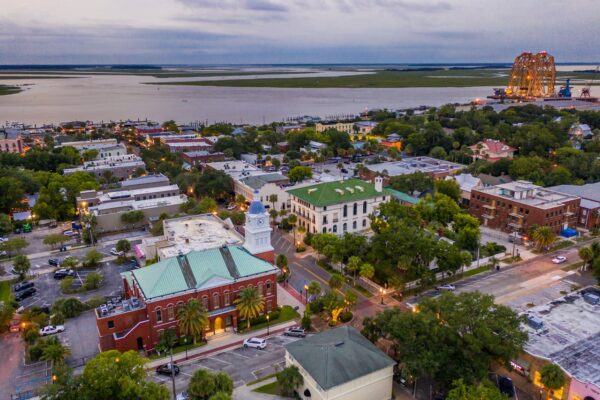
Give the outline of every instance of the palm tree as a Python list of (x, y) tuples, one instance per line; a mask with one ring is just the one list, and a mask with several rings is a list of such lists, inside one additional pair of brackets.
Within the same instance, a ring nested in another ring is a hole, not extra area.
[(370, 279), (374, 276), (374, 272), (375, 272), (374, 268), (371, 264), (367, 263), (365, 263), (361, 265), (359, 273), (361, 277), (368, 279)]
[(558, 365), (554, 364), (546, 364), (540, 369), (541, 381), (545, 388), (551, 391), (557, 390), (563, 387), (566, 382), (566, 378), (564, 373)]
[(588, 265), (590, 261), (592, 261), (594, 257), (594, 253), (591, 247), (584, 247), (579, 249), (578, 253), (580, 257), (584, 262), (583, 267), (582, 265), (582, 270), (586, 270)]
[(359, 257), (355, 256), (351, 256), (348, 260), (346, 267), (346, 268), (353, 276), (353, 286), (356, 286), (356, 277), (358, 273), (360, 270), (361, 263), (361, 259)]
[(45, 344), (43, 348), (42, 354), (40, 358), (42, 360), (51, 362), (52, 367), (59, 364), (63, 363), (66, 357), (70, 356), (70, 350), (65, 346), (61, 344), (57, 337), (53, 337), (48, 339), (47, 339)]
[(287, 219), (288, 223), (292, 226), (293, 233), (293, 237), (294, 245), (296, 245), (296, 232), (297, 216), (294, 214), (290, 214), (288, 218)]
[(342, 275), (338, 273), (333, 273), (330, 278), (329, 282), (328, 282), (330, 287), (332, 291), (335, 291), (339, 289), (343, 286), (344, 279)]
[(247, 320), (247, 328), (250, 329), (250, 320), (257, 317), (263, 312), (264, 308), (264, 300), (263, 298), (256, 289), (257, 288), (249, 287), (240, 291), (239, 296), (234, 302), (236, 306), (241, 318)]
[(180, 307), (177, 312), (178, 323), (180, 330), (184, 335), (193, 337), (193, 343), (196, 344), (198, 335), (202, 338), (205, 330), (209, 322), (208, 312), (197, 299), (192, 299)]
[(298, 234), (299, 232), (300, 237), (299, 242), (303, 242), (305, 233), (306, 233), (306, 228), (303, 226), (299, 226), (297, 229)]
[(542, 250), (542, 249), (550, 247), (556, 240), (556, 236), (549, 227), (545, 226), (541, 226), (536, 229), (533, 234), (533, 238), (535, 243), (537, 244), (538, 250)]

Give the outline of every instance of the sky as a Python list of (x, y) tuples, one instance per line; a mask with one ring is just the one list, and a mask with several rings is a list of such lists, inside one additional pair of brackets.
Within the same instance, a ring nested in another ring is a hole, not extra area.
[(267, 64), (330, 63), (411, 63), (510, 62), (522, 51), (548, 51), (559, 62), (600, 62), (600, 16), (596, 0), (256, 0), (0, 0), (0, 64)]

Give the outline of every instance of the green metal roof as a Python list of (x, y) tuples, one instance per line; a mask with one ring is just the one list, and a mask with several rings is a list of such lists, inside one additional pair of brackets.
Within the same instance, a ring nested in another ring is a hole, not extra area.
[(391, 195), (390, 191), (384, 188), (382, 192), (377, 192), (373, 183), (357, 179), (349, 179), (347, 180), (321, 183), (309, 186), (288, 190), (288, 193), (315, 206), (323, 206), (370, 199), (378, 196)]
[(419, 198), (412, 196), (411, 196), (406, 193), (389, 188), (385, 188), (390, 191), (393, 196), (398, 200), (404, 202), (412, 204), (415, 204), (419, 202)]
[(185, 255), (170, 258), (143, 268), (131, 271), (129, 276), (123, 275), (124, 279), (134, 278), (147, 300), (190, 290), (197, 290), (207, 287), (216, 286), (232, 282), (238, 279), (269, 272), (277, 271), (275, 267), (267, 262), (252, 255), (239, 246), (226, 246), (202, 251), (193, 251)]
[(335, 387), (380, 370), (394, 365), (395, 361), (384, 353), (352, 327), (348, 326), (343, 326), (338, 328), (325, 331), (285, 345), (286, 349), (310, 376), (325, 390)]

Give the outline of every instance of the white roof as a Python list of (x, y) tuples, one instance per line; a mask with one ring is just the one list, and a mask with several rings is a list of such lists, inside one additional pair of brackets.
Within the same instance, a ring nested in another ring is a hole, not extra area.
[(460, 187), (461, 191), (467, 192), (471, 192), (473, 188), (478, 186), (482, 183), (480, 179), (470, 174), (460, 174), (453, 176), (448, 176), (444, 179), (449, 180), (454, 180)]

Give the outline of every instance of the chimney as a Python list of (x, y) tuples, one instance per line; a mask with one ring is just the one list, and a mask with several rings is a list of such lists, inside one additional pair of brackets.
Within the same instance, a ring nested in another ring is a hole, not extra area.
[(380, 176), (376, 176), (374, 180), (374, 186), (376, 191), (378, 192), (382, 192), (383, 188), (383, 177)]

